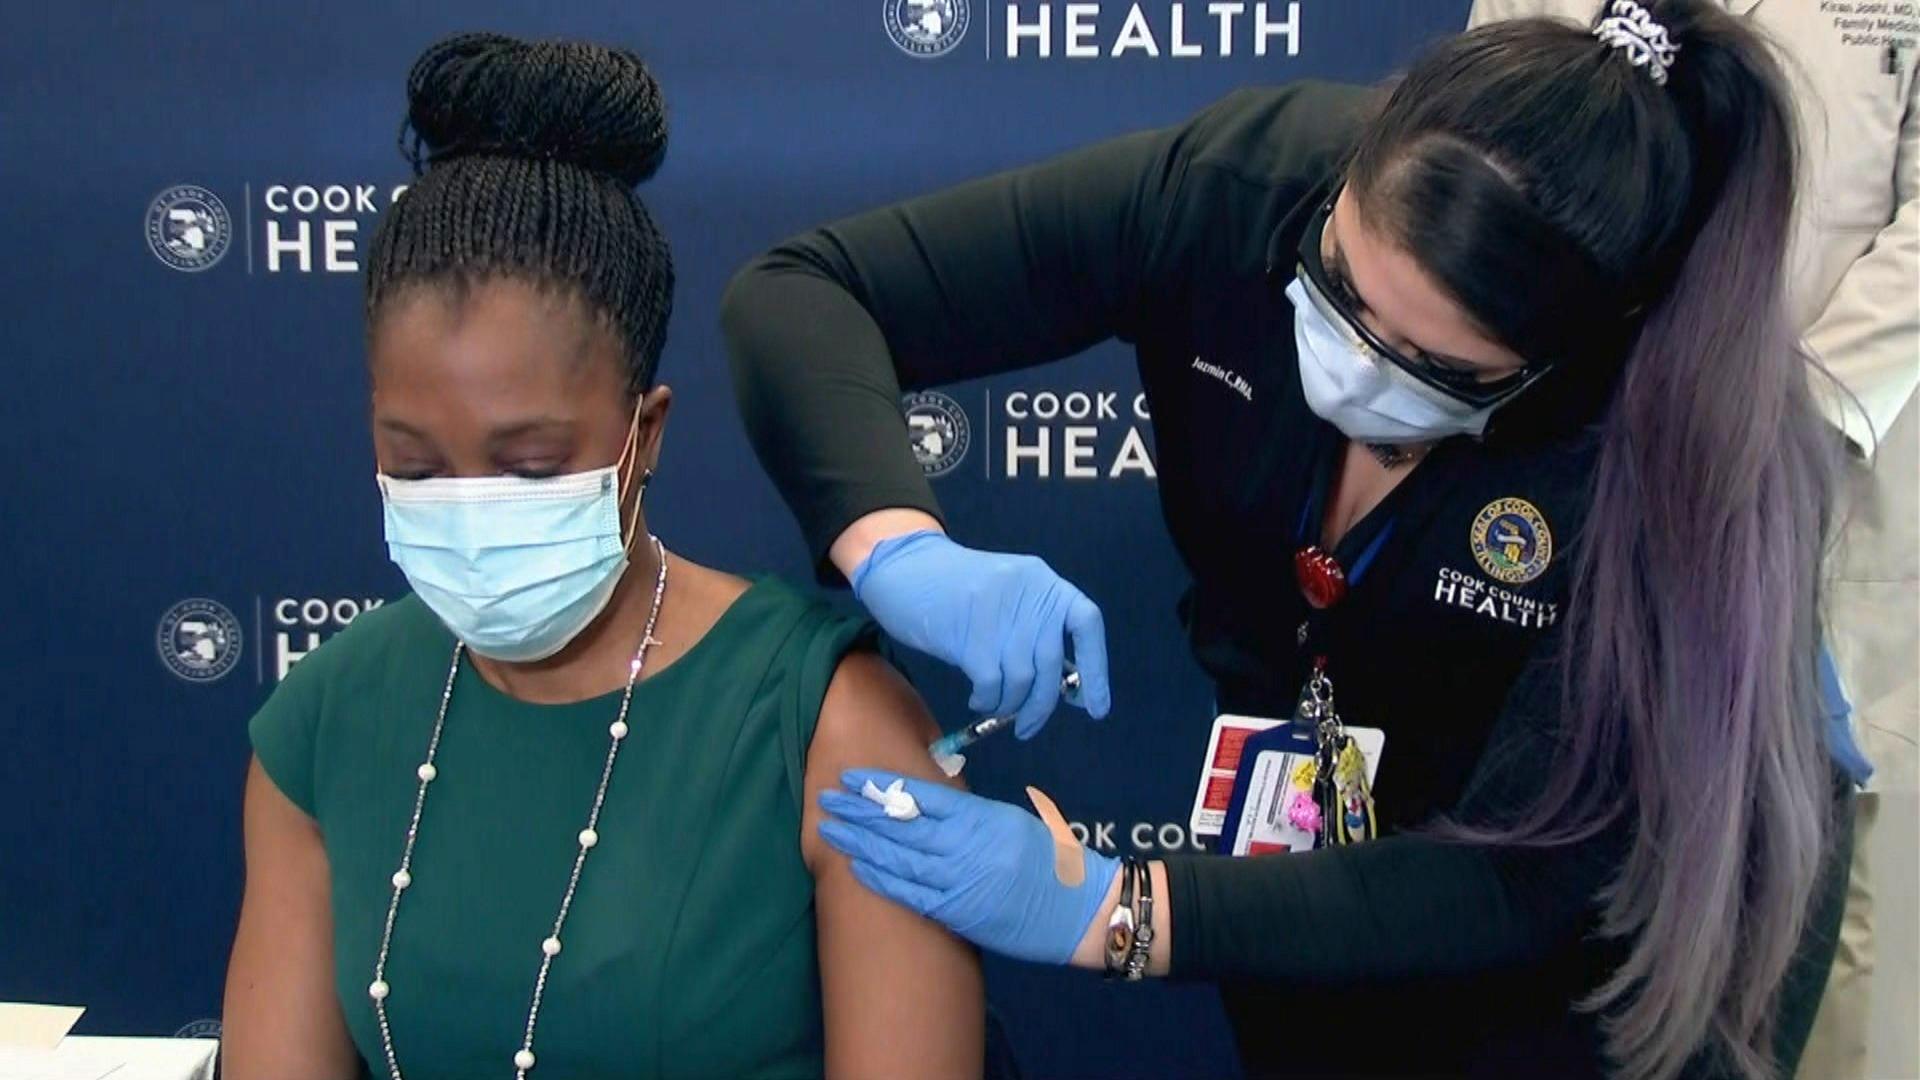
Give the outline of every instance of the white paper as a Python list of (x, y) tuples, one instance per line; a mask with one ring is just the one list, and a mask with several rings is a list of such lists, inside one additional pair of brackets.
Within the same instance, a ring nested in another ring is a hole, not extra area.
[(74, 1052), (69, 1049), (51, 1050), (28, 1050), (0, 1048), (0, 1080), (103, 1080), (122, 1070), (126, 1063), (124, 1059), (115, 1055), (84, 1051)]
[(54, 1050), (0, 1049), (0, 1080), (211, 1080), (218, 1046), (217, 1040), (70, 1036)]
[(125, 1063), (109, 1060), (53, 1056), (50, 1052), (34, 1052), (20, 1056), (17, 1061), (10, 1057), (11, 1051), (0, 1051), (0, 1080), (114, 1080), (114, 1074), (120, 1072)]
[(83, 1007), (45, 1005), (21, 1003), (0, 1003), (0, 1048), (20, 1048), (46, 1051), (56, 1048), (84, 1013)]

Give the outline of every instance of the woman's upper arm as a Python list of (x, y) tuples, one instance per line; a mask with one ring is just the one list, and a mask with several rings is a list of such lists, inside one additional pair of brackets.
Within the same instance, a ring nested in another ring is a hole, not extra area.
[(847, 655), (829, 686), (806, 761), (801, 847), (816, 880), (816, 912), (829, 1076), (979, 1077), (984, 1053), (984, 992), (977, 954), (939, 926), (866, 890), (851, 874), (849, 861), (819, 838), (818, 791), (838, 784), (841, 771), (852, 766), (874, 766), (950, 784), (934, 768), (925, 748), (939, 731), (914, 691), (885, 661), (869, 651)]
[(228, 972), (223, 1013), (223, 1074), (231, 1080), (346, 1080), (361, 1075), (361, 1063), (351, 1041), (334, 987), (329, 867), (318, 825), (282, 793), (256, 759), (249, 766), (244, 801), (246, 881), (239, 923)]

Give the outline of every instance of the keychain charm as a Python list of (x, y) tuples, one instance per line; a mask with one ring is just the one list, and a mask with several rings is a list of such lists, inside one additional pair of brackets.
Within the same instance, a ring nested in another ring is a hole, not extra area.
[(1367, 780), (1364, 757), (1352, 736), (1342, 733), (1342, 743), (1335, 766), (1335, 786), (1340, 798), (1343, 813), (1337, 830), (1332, 830), (1338, 843), (1349, 843), (1373, 838), (1377, 835), (1373, 801)]
[(1343, 845), (1376, 838), (1377, 826), (1364, 755), (1341, 721), (1334, 700), (1332, 683), (1325, 670), (1325, 657), (1319, 657), (1300, 698), (1297, 722), (1313, 729), (1316, 747), (1310, 793), (1311, 814), (1306, 807), (1289, 806), (1289, 815), (1294, 821), (1313, 820), (1316, 847)]

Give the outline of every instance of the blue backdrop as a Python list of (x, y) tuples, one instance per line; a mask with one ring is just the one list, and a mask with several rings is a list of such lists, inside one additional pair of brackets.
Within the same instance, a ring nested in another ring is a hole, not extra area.
[[(734, 411), (715, 316), (723, 283), (751, 254), (810, 224), (1133, 129), (1175, 122), (1233, 87), (1308, 77), (1377, 80), (1464, 19), (1468, 0), (1303, 0), (1293, 3), (936, 3), (945, 25), (901, 31), (898, 0), (821, 3), (371, 3), (19, 4), (0, 43), (0, 237), (9, 256), (0, 502), (0, 654), (9, 658), (0, 696), (0, 998), (87, 1004), (81, 1032), (170, 1034), (216, 1018), (240, 889), (239, 792), (248, 753), (244, 722), (298, 656), (404, 585), (383, 551), (366, 420), (358, 255), (405, 170), (395, 148), (406, 68), (424, 44), (456, 29), (589, 38), (636, 47), (664, 83), (673, 122), (668, 164), (642, 193), (673, 243), (681, 277), (663, 372), (678, 398), (649, 520), (673, 548), (710, 566), (807, 576), (800, 538), (752, 458)], [(943, 389), (966, 422), (966, 449), (935, 485), (965, 543), (1040, 553), (1103, 605), (1112, 642), (1116, 712), (1103, 727), (1067, 712), (1034, 744), (1001, 743), (976, 755), (972, 781), (990, 795), (1043, 785), (1101, 846), (1126, 850), (1182, 845), (1211, 702), (1171, 614), (1184, 579), (1161, 527), (1130, 357), (1111, 344), (1052, 368)], [(1085, 976), (992, 962), (988, 986), (1031, 1076), (1220, 1076), (1234, 1071), (1218, 1003), (1207, 988), (1108, 988)], [(921, 662), (909, 672), (947, 725), (965, 716), (961, 677)]]

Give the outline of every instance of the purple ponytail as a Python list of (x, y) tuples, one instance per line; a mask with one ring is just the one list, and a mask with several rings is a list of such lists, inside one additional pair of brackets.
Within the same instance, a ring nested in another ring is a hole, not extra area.
[(1602, 1013), (1610, 1057), (1622, 1076), (1674, 1077), (1704, 1050), (1743, 1078), (1772, 1077), (1771, 1020), (1779, 990), (1804, 928), (1831, 826), (1832, 784), (1818, 716), (1819, 585), (1836, 444), (1812, 404), (1808, 361), (1788, 320), (1783, 278), (1794, 195), (1795, 147), (1784, 83), (1764, 44), (1741, 23), (1700, 0), (1644, 0), (1681, 49), (1665, 86), (1581, 28), (1537, 19), (1493, 26), (1445, 43), (1411, 70), (1355, 152), (1351, 179), (1371, 220), (1380, 220), (1487, 325), (1523, 355), (1573, 357), (1603, 439), (1566, 632), (1565, 746), (1542, 798), (1522, 820), (1466, 835), (1491, 843), (1560, 844), (1584, 838), (1626, 816), (1634, 837), (1624, 863), (1600, 898), (1602, 932), (1630, 943), (1625, 962), (1584, 1004)]

